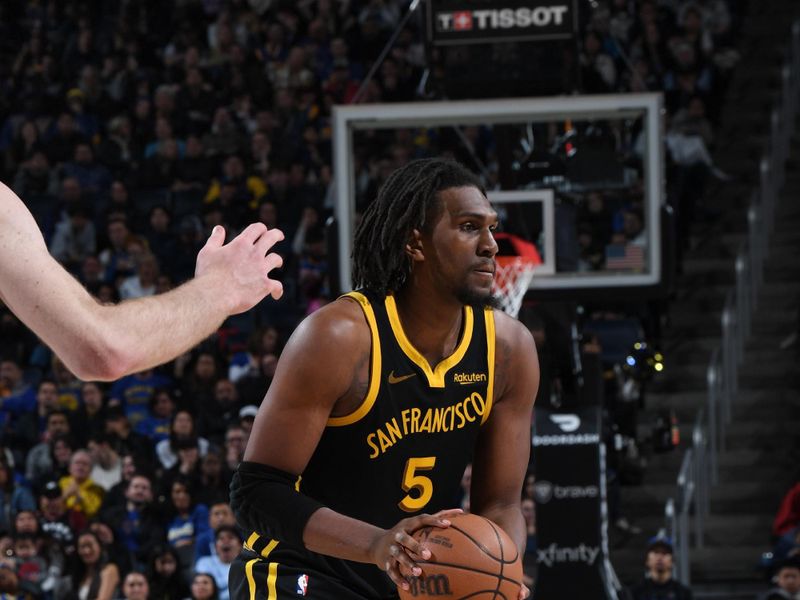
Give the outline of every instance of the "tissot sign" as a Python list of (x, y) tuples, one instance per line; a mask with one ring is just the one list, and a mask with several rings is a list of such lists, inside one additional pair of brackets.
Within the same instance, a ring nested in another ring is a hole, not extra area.
[(430, 0), (428, 8), (428, 38), (436, 45), (565, 39), (571, 39), (576, 30), (577, 12), (574, 0), (507, 0), (481, 1), (459, 0)]

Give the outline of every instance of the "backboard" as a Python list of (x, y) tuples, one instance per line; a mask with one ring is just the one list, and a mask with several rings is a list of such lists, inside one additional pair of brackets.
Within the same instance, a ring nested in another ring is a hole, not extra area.
[(491, 199), (506, 222), (502, 225), (536, 245), (545, 263), (531, 285), (532, 289), (560, 290), (652, 286), (661, 282), (660, 208), (663, 202), (662, 101), (660, 94), (613, 95), (336, 106), (334, 110), (334, 170), (341, 290), (351, 289), (350, 255), (356, 214), (372, 200), (383, 179), (396, 168), (418, 156), (453, 156), (483, 178)]

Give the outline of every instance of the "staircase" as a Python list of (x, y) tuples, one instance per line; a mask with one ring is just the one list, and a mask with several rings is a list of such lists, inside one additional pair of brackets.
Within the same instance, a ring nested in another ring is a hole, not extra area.
[[(743, 585), (764, 581), (757, 569), (759, 555), (770, 547), (770, 527), (781, 497), (796, 480), (800, 445), (800, 374), (797, 347), (780, 351), (780, 342), (796, 327), (800, 302), (800, 175), (800, 167), (795, 175), (789, 174), (777, 215), (777, 223), (766, 265), (765, 279), (739, 379), (740, 388), (726, 436), (726, 451), (719, 456), (719, 483), (711, 491), (711, 514), (706, 524), (704, 549), (692, 549), (692, 582), (720, 582)], [(685, 317), (686, 327), (678, 330), (674, 324), (665, 343), (667, 369), (647, 397), (647, 410), (641, 420), (646, 423), (648, 414), (673, 407), (680, 422), (681, 439), (688, 444), (697, 409), (705, 405), (707, 398), (705, 375), (712, 348), (720, 343), (708, 330), (710, 320), (718, 325), (722, 294), (716, 309), (700, 311), (695, 296), (706, 296), (717, 285), (711, 284), (703, 291), (683, 293), (670, 311), (695, 316), (698, 333), (692, 334), (691, 316)], [(612, 535), (612, 560), (622, 581), (629, 582), (641, 577), (644, 544), (663, 524), (664, 500), (675, 493), (675, 481), (683, 452), (675, 451), (650, 458), (643, 486), (623, 488), (623, 508), (628, 517), (644, 530), (641, 535), (629, 537)], [(796, 153), (800, 157), (800, 141)]]
[[(673, 408), (678, 416), (683, 447), (668, 454), (650, 455), (643, 485), (622, 489), (623, 513), (644, 531), (636, 535), (610, 531), (611, 560), (622, 583), (630, 584), (642, 578), (646, 540), (664, 526), (664, 502), (676, 492), (676, 479), (685, 446), (689, 447), (696, 412), (707, 403), (706, 375), (712, 351), (722, 343), (720, 317), (725, 297), (735, 281), (734, 260), (747, 231), (746, 216), (752, 191), (758, 183), (758, 170), (791, 23), (800, 13), (798, 3), (787, 0), (764, 3), (751, 0), (741, 45), (742, 58), (731, 83), (717, 141), (716, 163), (723, 171), (736, 175), (734, 182), (716, 183), (703, 200), (706, 212), (719, 216), (693, 230), (693, 248), (686, 255), (663, 344), (667, 368), (650, 387), (640, 421), (645, 427), (660, 410)], [(800, 136), (793, 146), (779, 206), (762, 288), (739, 379), (740, 388), (726, 436), (726, 452), (720, 454), (719, 484), (711, 490), (711, 513), (706, 523), (704, 549), (691, 548), (692, 584), (696, 598), (752, 599), (767, 587), (758, 568), (760, 554), (770, 548), (770, 526), (781, 498), (797, 476), (797, 460), (800, 455), (800, 380), (797, 348), (780, 351), (779, 344), (797, 325), (800, 296), (800, 198)]]

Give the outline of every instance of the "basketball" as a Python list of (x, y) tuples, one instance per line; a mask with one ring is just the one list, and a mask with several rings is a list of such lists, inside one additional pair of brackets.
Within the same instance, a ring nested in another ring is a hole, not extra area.
[(472, 514), (452, 516), (450, 528), (427, 527), (414, 532), (414, 537), (425, 544), (431, 553), (431, 559), (416, 561), (423, 571), (421, 576), (409, 578), (410, 587), (408, 591), (399, 588), (399, 595), (402, 600), (444, 596), (453, 600), (463, 599), (478, 600), (516, 600), (522, 583), (522, 562), (518, 549), (509, 536), (498, 526), (488, 519)]

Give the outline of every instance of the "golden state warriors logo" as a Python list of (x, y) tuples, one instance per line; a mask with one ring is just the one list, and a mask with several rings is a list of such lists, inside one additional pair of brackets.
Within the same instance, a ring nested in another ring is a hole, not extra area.
[(463, 385), (468, 385), (478, 383), (483, 383), (487, 381), (487, 373), (476, 373), (455, 373), (453, 377), (453, 382)]

